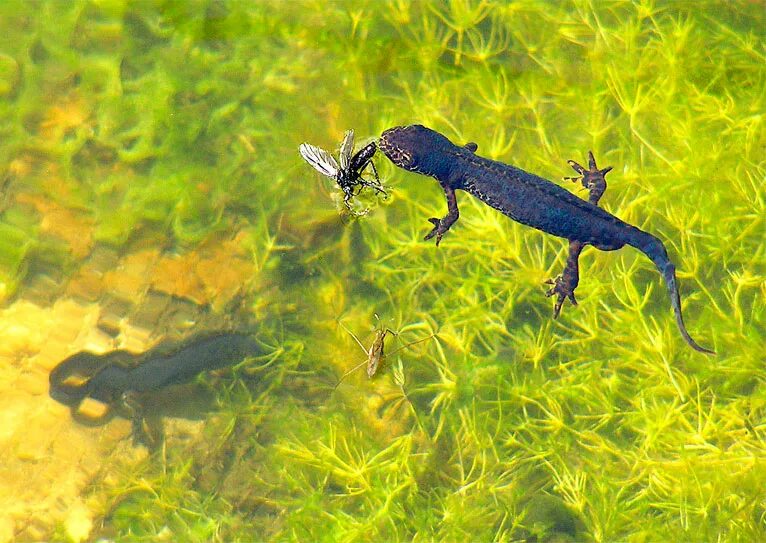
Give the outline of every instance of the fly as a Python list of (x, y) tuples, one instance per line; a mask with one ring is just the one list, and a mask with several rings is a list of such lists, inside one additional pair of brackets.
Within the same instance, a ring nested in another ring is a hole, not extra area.
[[(372, 142), (353, 154), (354, 140), (354, 129), (346, 131), (339, 152), (339, 163), (328, 151), (307, 143), (300, 144), (299, 151), (304, 160), (320, 173), (336, 181), (344, 194), (343, 203), (353, 215), (365, 214), (355, 212), (350, 203), (351, 198), (358, 195), (364, 187), (372, 188), (376, 193), (388, 196), (380, 181), (379, 176), (372, 159), (377, 150), (376, 142)], [(373, 181), (365, 179), (362, 174), (369, 164), (372, 168), (375, 177)]]

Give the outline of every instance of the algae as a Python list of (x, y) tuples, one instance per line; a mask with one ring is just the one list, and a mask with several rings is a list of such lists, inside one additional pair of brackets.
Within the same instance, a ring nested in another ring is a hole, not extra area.
[[(48, 289), (63, 297), (96, 297), (117, 324), (136, 295), (155, 289), (225, 314), (230, 304), (240, 303), (274, 353), (213, 383), (218, 405), (199, 432), (169, 434), (166, 449), (140, 461), (130, 455), (107, 459), (112, 468), (79, 490), (78, 514), (66, 521), (52, 514), (27, 531), (28, 509), (13, 519), (16, 538), (218, 541), (287, 540), (338, 541), (752, 541), (766, 538), (766, 399), (763, 346), (766, 339), (766, 161), (766, 14), (759, 2), (730, 2), (409, 0), (125, 2), (121, 0), (29, 3), (14, 0), (0, 4), (0, 148), (4, 193), (0, 213), (0, 292), (9, 305)], [(610, 254), (587, 248), (581, 257), (580, 305), (553, 321), (543, 282), (562, 268), (566, 243), (517, 224), (461, 193), (461, 218), (437, 248), (421, 239), (446, 206), (435, 182), (375, 160), (391, 196), (358, 220), (338, 216), (338, 189), (303, 163), (297, 148), (305, 140), (329, 150), (353, 127), (360, 144), (394, 125), (416, 122), (440, 130), (457, 142), (476, 141), (480, 153), (556, 180), (570, 173), (566, 161), (593, 151), (600, 165), (614, 165), (603, 207), (665, 240), (678, 272), (687, 323), (694, 336), (720, 353), (713, 359), (688, 350), (676, 331), (661, 280), (647, 259), (629, 248)], [(435, 332), (435, 339), (391, 355), (374, 379), (351, 374), (333, 394), (338, 377), (360, 360), (359, 349), (339, 323), (355, 330), (374, 329), (376, 313), (402, 333), (402, 345)], [(135, 309), (145, 328), (157, 318), (150, 310)], [(21, 372), (25, 358), (14, 354), (6, 364)]]

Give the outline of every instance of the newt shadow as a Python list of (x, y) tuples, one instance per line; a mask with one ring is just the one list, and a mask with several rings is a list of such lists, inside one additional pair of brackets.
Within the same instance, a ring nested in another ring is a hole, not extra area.
[[(73, 419), (81, 424), (89, 426), (102, 426), (117, 416), (132, 420), (134, 444), (145, 444), (150, 449), (154, 449), (164, 441), (162, 419), (168, 417), (201, 420), (215, 407), (215, 394), (209, 388), (191, 381), (200, 373), (235, 365), (249, 357), (256, 357), (264, 353), (261, 345), (248, 335), (230, 332), (219, 332), (194, 338), (179, 345), (161, 345), (142, 355), (120, 350), (100, 355), (89, 352), (80, 352), (64, 360), (52, 370), (49, 380), (50, 385), (49, 394), (55, 400), (70, 407)], [(105, 412), (93, 414), (82, 407), (87, 398), (107, 406)]]

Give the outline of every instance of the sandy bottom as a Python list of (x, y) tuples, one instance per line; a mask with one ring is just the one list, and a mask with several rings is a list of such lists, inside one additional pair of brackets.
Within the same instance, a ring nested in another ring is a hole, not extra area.
[(3, 459), (0, 465), (0, 541), (41, 540), (49, 535), (52, 526), (63, 525), (68, 536), (75, 541), (85, 540), (94, 525), (91, 510), (84, 496), (86, 488), (96, 475), (102, 473), (114, 454), (145, 455), (144, 449), (131, 449), (129, 440), (130, 422), (118, 419), (98, 428), (84, 427), (73, 422), (68, 408), (48, 397), (48, 373), (64, 356), (82, 350), (103, 351), (112, 349), (113, 339), (95, 328), (101, 310), (97, 305), (63, 301), (46, 308), (24, 301), (18, 301), (0, 313), (0, 335), (4, 340), (0, 348), (0, 449)]
[[(99, 258), (98, 251), (68, 283), (55, 302), (19, 299), (0, 311), (0, 441), (0, 542), (48, 540), (56, 529), (72, 541), (86, 540), (103, 511), (112, 474), (146, 457), (146, 448), (132, 446), (130, 421), (118, 418), (98, 427), (86, 427), (73, 421), (69, 409), (48, 396), (48, 377), (51, 369), (70, 355), (83, 350), (101, 353), (120, 348), (142, 353), (167, 337), (188, 335), (202, 326), (216, 326), (218, 318), (198, 304), (225, 303), (235, 297), (239, 288), (253, 278), (252, 263), (236, 239), (214, 245), (213, 251), (176, 256), (161, 255), (155, 250), (145, 250), (119, 258)], [(206, 273), (222, 260), (230, 263), (226, 273)], [(200, 422), (172, 420), (194, 434)]]

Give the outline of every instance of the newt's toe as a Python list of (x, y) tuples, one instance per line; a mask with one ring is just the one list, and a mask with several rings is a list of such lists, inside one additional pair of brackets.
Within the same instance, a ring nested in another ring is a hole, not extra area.
[(589, 161), (589, 168), (587, 169), (574, 160), (567, 161), (574, 171), (578, 173), (578, 177), (566, 177), (563, 179), (575, 182), (579, 182), (590, 192), (589, 201), (596, 205), (607, 188), (607, 184), (605, 180), (605, 175), (613, 169), (611, 166), (601, 169), (597, 167), (592, 151), (589, 151), (588, 155)]
[(557, 319), (560, 313), (562, 307), (565, 300), (569, 299), (572, 305), (578, 305), (574, 294), (574, 290), (567, 283), (561, 275), (560, 275), (553, 279), (549, 279), (544, 282), (554, 286), (545, 292), (546, 297), (556, 296), (553, 313), (553, 318)]
[(444, 231), (442, 228), (442, 223), (441, 219), (432, 217), (428, 219), (434, 226), (430, 232), (424, 237), (424, 241), (429, 240), (435, 236), (436, 238), (436, 246), (438, 247), (444, 233)]

